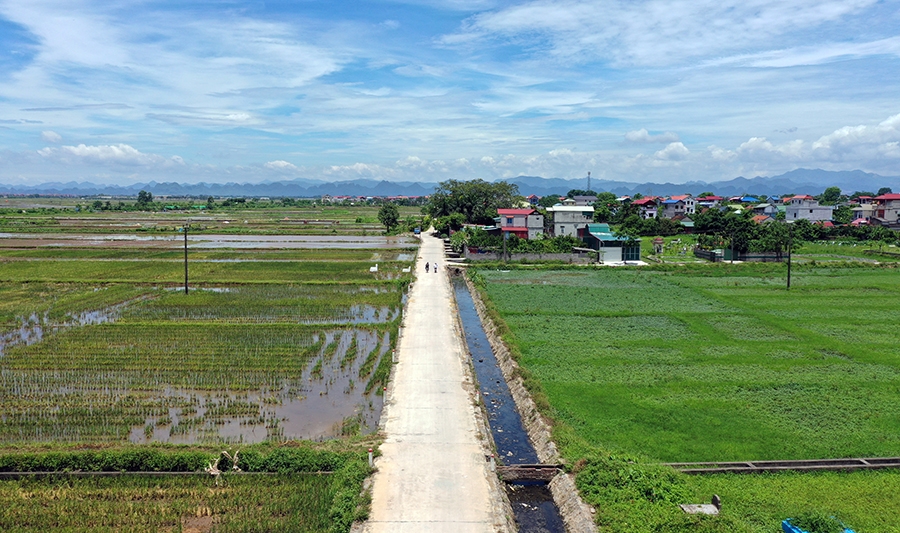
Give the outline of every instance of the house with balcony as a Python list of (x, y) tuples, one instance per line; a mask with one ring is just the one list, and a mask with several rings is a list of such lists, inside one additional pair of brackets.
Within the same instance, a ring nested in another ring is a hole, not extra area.
[(660, 204), (658, 213), (661, 218), (666, 218), (671, 219), (677, 216), (683, 216), (687, 213), (686, 209), (687, 209), (685, 202), (682, 200), (671, 198), (662, 201)]
[(633, 201), (631, 205), (637, 206), (638, 212), (642, 219), (656, 218), (659, 207), (656, 197), (645, 197), (638, 200)]
[(683, 195), (675, 195), (670, 197), (669, 199), (682, 201), (684, 204), (684, 215), (690, 215), (696, 213), (697, 201), (692, 195), (688, 194)]
[(497, 209), (498, 217), (494, 219), (496, 227), (500, 228), (502, 233), (510, 233), (522, 239), (530, 240), (535, 238), (544, 232), (544, 217), (534, 209), (526, 208), (522, 209)]
[(577, 237), (579, 233), (579, 230), (583, 230), (588, 224), (593, 222), (594, 207), (590, 206), (562, 205), (555, 205), (546, 209), (552, 218), (552, 226), (553, 236), (562, 236), (567, 235)]
[(790, 222), (796, 220), (805, 219), (812, 222), (823, 221), (830, 221), (833, 217), (833, 206), (821, 206), (815, 198), (809, 195), (798, 195), (791, 198), (785, 210), (786, 220)]
[(895, 226), (900, 226), (900, 194), (896, 193), (890, 193), (874, 197), (874, 210), (869, 222), (873, 224), (892, 227)]

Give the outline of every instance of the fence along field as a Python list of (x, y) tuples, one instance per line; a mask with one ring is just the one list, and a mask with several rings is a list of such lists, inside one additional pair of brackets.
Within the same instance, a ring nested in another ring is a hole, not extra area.
[[(645, 524), (645, 530), (740, 531), (773, 531), (780, 519), (810, 508), (836, 513), (859, 531), (898, 531), (900, 479), (896, 472), (689, 477), (650, 464), (664, 462), (900, 456), (900, 415), (895, 406), (900, 383), (899, 333), (895, 329), (898, 288), (894, 268), (850, 268), (805, 266), (797, 269), (790, 293), (783, 288), (784, 278), (770, 266), (706, 266), (687, 268), (477, 272), (493, 305), (509, 330), (505, 337), (519, 357), (526, 378), (558, 423), (554, 432), (563, 452), (576, 467), (581, 492), (598, 508), (598, 521), (613, 530), (631, 530), (627, 524)], [(682, 516), (674, 504), (707, 501), (714, 491), (724, 497), (723, 517), (705, 525)]]
[(368, 266), (390, 252), (368, 252), (368, 262), (354, 249), (343, 262), (339, 250), (330, 250), (324, 260), (306, 262), (281, 258), (275, 261), (254, 258), (252, 252), (215, 251), (217, 259), (190, 263), (193, 288), (186, 296), (177, 284), (184, 267), (176, 261), (121, 261), (107, 251), (104, 259), (57, 260), (42, 249), (36, 258), (22, 251), (17, 259), (3, 264), (0, 315), (5, 333), (0, 344), (0, 398), (6, 410), (0, 424), (0, 442), (42, 441), (203, 442), (254, 442), (292, 438), (322, 438), (374, 428), (381, 408), (381, 386), (386, 380), (408, 275), (401, 272), (407, 261), (382, 261), (376, 274)]

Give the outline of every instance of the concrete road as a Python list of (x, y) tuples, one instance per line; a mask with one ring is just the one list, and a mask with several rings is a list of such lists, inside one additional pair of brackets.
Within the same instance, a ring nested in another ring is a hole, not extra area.
[[(454, 324), (451, 288), (446, 272), (442, 241), (425, 234), (416, 267), (417, 276), (410, 293), (394, 378), (382, 417), (386, 439), (380, 449), (383, 455), (376, 461), (371, 514), (364, 530), (369, 533), (444, 532), (492, 532), (504, 530), (502, 512), (488, 476), (493, 476), (485, 457), (485, 446), (479, 434), (474, 405), (470, 395), (471, 381), (467, 381), (463, 345)], [(425, 272), (424, 264), (438, 261), (439, 273)]]

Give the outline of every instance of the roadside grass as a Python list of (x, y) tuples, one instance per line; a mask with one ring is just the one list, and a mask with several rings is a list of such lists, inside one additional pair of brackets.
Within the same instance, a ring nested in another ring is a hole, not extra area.
[[(788, 292), (777, 266), (742, 265), (628, 269), (565, 268), (500, 271), (479, 270), (474, 275), (489, 298), (489, 308), (502, 320), (501, 329), (539, 406), (555, 421), (554, 438), (575, 473), (582, 494), (597, 510), (602, 531), (773, 531), (782, 519), (811, 508), (837, 513), (859, 531), (898, 531), (900, 474), (889, 472), (689, 477), (653, 464), (659, 462), (716, 461), (891, 456), (900, 455), (900, 415), (895, 406), (900, 383), (899, 333), (893, 328), (898, 287), (893, 269), (839, 265), (799, 267)], [(716, 520), (686, 517), (675, 504), (707, 501), (716, 492), (726, 501), (725, 513)], [(885, 504), (875, 510), (872, 500)]]

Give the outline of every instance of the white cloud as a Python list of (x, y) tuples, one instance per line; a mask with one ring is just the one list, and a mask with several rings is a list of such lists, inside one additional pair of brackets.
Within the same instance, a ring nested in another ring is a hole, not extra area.
[(76, 146), (64, 146), (57, 148), (49, 147), (38, 150), (38, 154), (46, 158), (55, 159), (70, 162), (80, 161), (98, 163), (113, 163), (127, 165), (155, 165), (164, 164), (170, 161), (163, 157), (155, 154), (145, 154), (126, 144), (89, 146), (84, 144)]
[(53, 131), (43, 131), (41, 135), (41, 139), (45, 142), (52, 143), (58, 143), (62, 141), (62, 136), (57, 133)]
[(679, 141), (678, 135), (671, 132), (667, 132), (659, 134), (655, 134), (651, 135), (646, 129), (643, 128), (636, 131), (631, 131), (625, 134), (625, 139), (630, 142), (637, 143), (670, 143)]
[(578, 0), (535, 0), (479, 14), (469, 18), (458, 32), (444, 36), (443, 43), (450, 45), (469, 44), (478, 41), (521, 42), (544, 42), (551, 53), (570, 57), (589, 56), (603, 57), (618, 64), (661, 65), (682, 63), (688, 58), (722, 54), (730, 50), (738, 51), (757, 46), (769, 47), (773, 38), (841, 19), (876, 4), (876, 0), (795, 0), (789, 3), (778, 0), (688, 0), (658, 1), (612, 0), (601, 2)]
[(283, 171), (287, 170), (292, 171), (298, 171), (299, 169), (297, 166), (289, 162), (282, 160), (277, 160), (273, 161), (270, 161), (264, 164), (263, 166), (268, 169), (279, 171)]
[(680, 161), (686, 159), (690, 153), (687, 147), (686, 148), (682, 142), (672, 142), (665, 147), (654, 154), (654, 157), (660, 160), (671, 161)]

